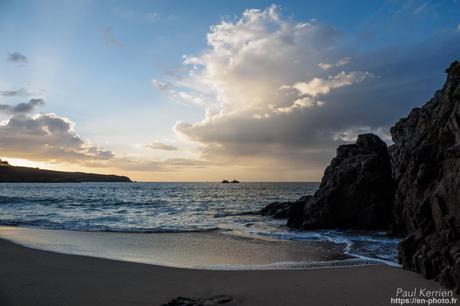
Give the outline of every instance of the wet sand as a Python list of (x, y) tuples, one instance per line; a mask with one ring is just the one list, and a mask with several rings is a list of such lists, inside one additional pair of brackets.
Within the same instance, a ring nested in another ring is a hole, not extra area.
[(411, 289), (416, 288), (441, 289), (440, 285), (432, 281), (427, 281), (417, 274), (394, 267), (380, 265), (284, 270), (213, 270), (178, 268), (111, 260), (84, 256), (62, 254), (29, 248), (0, 239), (0, 305), (6, 306), (37, 305), (147, 305), (152, 306), (161, 305), (179, 296), (194, 298), (205, 298), (217, 295), (228, 295), (233, 301), (222, 305), (335, 305), (390, 305), (390, 298), (395, 296), (397, 288)]
[(0, 238), (4, 238), (21, 245), (54, 252), (76, 255), (81, 255), (126, 261), (174, 267), (217, 269), (260, 269), (288, 267), (302, 267), (316, 265), (332, 264), (336, 261), (343, 263), (342, 259), (352, 258), (343, 253), (343, 245), (321, 242), (308, 243), (304, 242), (272, 240), (264, 240), (231, 235), (220, 232), (162, 233), (139, 233), (85, 232), (19, 227), (0, 226)]

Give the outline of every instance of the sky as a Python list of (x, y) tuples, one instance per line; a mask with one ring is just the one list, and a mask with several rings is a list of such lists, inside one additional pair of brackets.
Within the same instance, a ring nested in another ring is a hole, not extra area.
[(460, 1), (205, 1), (201, 0), (185, 1), (94, 1), (88, 0), (58, 1), (0, 0), (0, 157), (13, 164), (68, 171), (85, 171), (126, 175), (137, 181), (219, 181), (223, 179), (237, 179), (243, 181), (319, 181), (339, 145), (353, 142), (360, 133), (375, 133), (391, 145), (390, 126), (414, 108), (428, 101), (445, 80), (445, 70), (453, 60), (460, 59)]

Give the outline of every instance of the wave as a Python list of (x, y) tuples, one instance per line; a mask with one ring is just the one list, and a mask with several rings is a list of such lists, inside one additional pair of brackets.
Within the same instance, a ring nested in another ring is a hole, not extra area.
[(345, 259), (328, 261), (306, 262), (286, 261), (288, 262), (277, 262), (266, 264), (253, 264), (249, 265), (227, 264), (215, 265), (197, 266), (192, 267), (198, 269), (215, 270), (279, 270), (304, 269), (325, 268), (358, 266), (374, 264), (378, 264), (380, 263), (372, 259), (368, 260), (359, 258), (351, 258)]
[(24, 221), (10, 220), (0, 220), (0, 225), (3, 226), (24, 227), (29, 228), (36, 228), (58, 230), (76, 231), (85, 232), (102, 232), (125, 233), (202, 233), (206, 232), (229, 231), (218, 227), (196, 228), (147, 228), (123, 228), (100, 226), (90, 225), (92, 226), (73, 225), (69, 225), (53, 222), (43, 219), (39, 219), (37, 220)]
[(394, 266), (399, 266), (396, 259), (397, 255), (397, 246), (400, 240), (398, 239), (389, 237), (385, 232), (377, 231), (340, 230), (328, 230), (306, 231), (289, 230), (285, 231), (266, 233), (258, 233), (261, 235), (272, 237), (282, 240), (327, 242), (345, 245), (344, 250), (345, 254), (362, 260), (382, 263)]

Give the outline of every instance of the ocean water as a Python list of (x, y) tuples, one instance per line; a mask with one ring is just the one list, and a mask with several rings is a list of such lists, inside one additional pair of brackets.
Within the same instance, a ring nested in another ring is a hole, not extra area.
[(383, 232), (326, 230), (303, 232), (289, 229), (285, 226), (286, 220), (278, 220), (253, 214), (271, 202), (293, 200), (305, 195), (312, 194), (318, 187), (318, 183), (248, 183), (232, 184), (210, 183), (80, 183), (58, 184), (10, 184), (2, 183), (0, 187), (0, 225), (7, 225), (78, 231), (145, 233), (198, 232), (219, 231), (225, 234), (268, 240), (286, 240), (312, 242), (326, 242), (343, 245), (346, 254), (368, 261), (374, 261), (395, 264), (398, 240), (387, 237)]

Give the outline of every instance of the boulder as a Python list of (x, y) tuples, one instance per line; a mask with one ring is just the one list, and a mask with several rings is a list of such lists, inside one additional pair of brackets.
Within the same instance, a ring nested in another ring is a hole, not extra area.
[(293, 208), (288, 220), (289, 226), (301, 229), (338, 228), (357, 229), (386, 229), (391, 221), (391, 210), (394, 185), (391, 175), (390, 157), (385, 143), (377, 136), (373, 134), (363, 134), (358, 136), (356, 144), (342, 145), (337, 149), (337, 155), (326, 169), (321, 184), (315, 194), (304, 203), (299, 203)]
[(394, 143), (390, 148), (393, 168), (393, 176), (397, 184), (394, 200), (394, 221), (391, 227), (391, 234), (406, 236), (399, 246), (399, 258), (404, 268), (421, 273), (427, 278), (435, 278), (445, 286), (460, 291), (460, 62), (454, 62), (447, 70), (447, 79), (443, 88), (435, 93), (434, 97), (422, 107), (413, 109), (407, 117), (400, 120), (390, 129)]
[(289, 215), (293, 216), (297, 213), (290, 211), (293, 209), (295, 210), (296, 205), (300, 205), (303, 207), (308, 200), (312, 196), (304, 196), (294, 202), (275, 202), (268, 205), (260, 210), (259, 213), (264, 216), (271, 216), (276, 219), (285, 219), (289, 217)]

